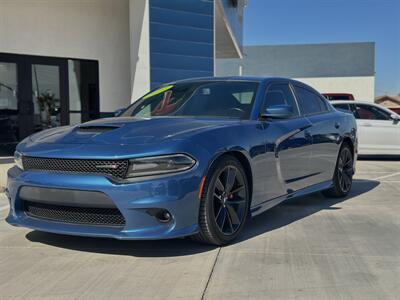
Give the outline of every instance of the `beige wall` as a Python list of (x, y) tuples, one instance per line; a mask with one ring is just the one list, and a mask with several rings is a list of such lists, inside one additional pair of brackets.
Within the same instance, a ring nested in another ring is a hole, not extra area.
[(129, 0), (9, 0), (0, 0), (0, 52), (63, 57), (94, 59), (99, 61), (100, 95), (100, 111), (113, 111), (130, 103), (131, 95), (131, 88), (129, 22)]
[(130, 10), (130, 38), (131, 60), (131, 85), (132, 89), (131, 100), (132, 102), (138, 99), (150, 90), (150, 56), (149, 23), (149, 13), (148, 0), (130, 0), (129, 8)]
[(311, 86), (321, 93), (349, 93), (353, 94), (356, 100), (370, 101), (374, 103), (374, 94), (375, 78), (367, 76), (363, 76), (359, 77), (335, 77), (313, 78), (297, 78), (295, 79), (310, 85)]

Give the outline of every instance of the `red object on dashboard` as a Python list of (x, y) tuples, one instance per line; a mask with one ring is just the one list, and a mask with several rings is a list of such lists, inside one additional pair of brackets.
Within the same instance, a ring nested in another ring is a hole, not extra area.
[(347, 93), (325, 93), (321, 94), (327, 99), (330, 100), (355, 100), (353, 94)]

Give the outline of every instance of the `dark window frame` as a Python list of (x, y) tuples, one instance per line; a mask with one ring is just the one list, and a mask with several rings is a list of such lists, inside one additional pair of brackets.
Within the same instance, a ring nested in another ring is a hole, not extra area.
[[(301, 115), (305, 117), (319, 115), (330, 113), (332, 109), (327, 99), (312, 89), (306, 86), (298, 84), (296, 84), (290, 83), (293, 87), (293, 91), (295, 95), (299, 107), (300, 113)], [(303, 112), (299, 104), (300, 103), (298, 93), (295, 88), (300, 88), (305, 90), (311, 93), (318, 99), (321, 105), (321, 101), (325, 107), (326, 110), (322, 110), (318, 112), (313, 113), (309, 113), (307, 114)]]
[(296, 105), (297, 115), (293, 115), (293, 117), (289, 118), (279, 119), (282, 120), (291, 120), (301, 118), (303, 117), (301, 112), (300, 109), (297, 98), (295, 94), (292, 86), (290, 82), (288, 81), (273, 81), (268, 84), (265, 89), (265, 93), (264, 93), (262, 102), (259, 108), (259, 114), (263, 113), (264, 109), (266, 106), (266, 97), (269, 90), (273, 85), (279, 85), (283, 84), (288, 86), (289, 90), (293, 97), (294, 103)]

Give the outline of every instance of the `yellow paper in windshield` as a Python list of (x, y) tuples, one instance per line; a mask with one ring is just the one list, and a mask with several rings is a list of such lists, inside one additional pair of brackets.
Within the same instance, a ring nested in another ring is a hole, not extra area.
[(172, 88), (173, 86), (174, 85), (169, 85), (167, 86), (161, 87), (158, 89), (144, 96), (143, 99), (147, 99), (151, 97), (155, 96), (168, 90)]

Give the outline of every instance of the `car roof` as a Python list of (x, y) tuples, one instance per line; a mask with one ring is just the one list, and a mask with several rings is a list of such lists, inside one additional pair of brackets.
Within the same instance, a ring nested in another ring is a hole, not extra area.
[(332, 105), (337, 104), (362, 104), (369, 105), (373, 106), (378, 107), (392, 114), (396, 114), (397, 116), (397, 113), (384, 106), (370, 101), (354, 100), (335, 100), (333, 101), (329, 101)]
[(297, 83), (300, 84), (305, 85), (304, 83), (294, 80), (290, 78), (280, 77), (272, 77), (250, 76), (225, 76), (223, 77), (217, 76), (215, 77), (204, 77), (192, 78), (174, 81), (169, 83), (171, 84), (180, 83), (191, 82), (212, 81), (247, 81), (260, 82), (264, 82), (283, 81), (281, 80), (289, 81), (293, 83)]
[(379, 106), (379, 105), (375, 103), (370, 101), (358, 100), (330, 100), (332, 101), (328, 101), (332, 104), (365, 104)]
[(347, 96), (353, 96), (353, 94), (349, 93), (322, 93), (322, 95), (333, 96), (342, 96), (340, 95)]

